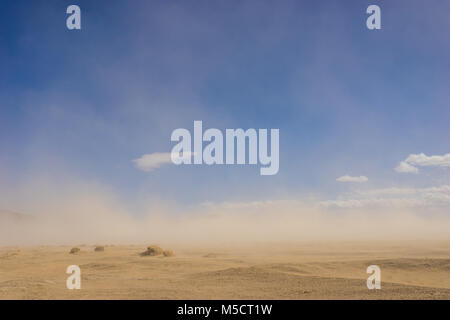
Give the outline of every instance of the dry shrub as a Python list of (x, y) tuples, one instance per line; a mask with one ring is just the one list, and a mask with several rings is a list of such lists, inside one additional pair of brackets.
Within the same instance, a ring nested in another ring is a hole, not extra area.
[(171, 250), (165, 250), (164, 249), (163, 254), (165, 257), (170, 257), (174, 256), (174, 252)]
[(75, 247), (70, 250), (70, 254), (75, 254), (80, 252), (80, 249), (77, 247)]
[(104, 246), (96, 246), (94, 250), (94, 251), (98, 252), (102, 252), (106, 249), (105, 248)]
[(142, 253), (141, 252), (141, 256), (154, 256), (161, 255), (163, 253), (163, 249), (161, 247), (154, 245), (147, 247), (147, 250)]

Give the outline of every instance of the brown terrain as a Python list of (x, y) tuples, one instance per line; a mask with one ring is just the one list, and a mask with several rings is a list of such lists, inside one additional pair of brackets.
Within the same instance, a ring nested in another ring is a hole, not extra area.
[[(232, 247), (201, 248), (172, 246), (174, 256), (159, 254), (155, 256), (142, 254), (146, 247), (141, 245), (105, 245), (103, 250), (94, 250), (96, 246), (81, 245), (78, 253), (70, 254), (72, 246), (0, 247), (0, 299), (450, 299), (450, 242), (410, 242), (388, 243), (363, 242), (305, 243), (295, 244), (263, 244), (238, 248)], [(67, 290), (66, 285), (66, 268), (70, 265), (79, 265), (82, 275), (81, 290)], [(366, 283), (368, 276), (365, 269), (370, 265), (378, 265), (381, 269), (381, 290), (368, 290)]]

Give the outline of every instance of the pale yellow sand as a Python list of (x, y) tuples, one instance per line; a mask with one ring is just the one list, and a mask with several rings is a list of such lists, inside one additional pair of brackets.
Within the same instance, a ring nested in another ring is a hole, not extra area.
[[(80, 246), (81, 252), (75, 255), (69, 254), (71, 246), (27, 247), (0, 247), (0, 299), (450, 299), (450, 242), (352, 243), (334, 243), (312, 243), (256, 245), (239, 248), (234, 247), (196, 248), (168, 247), (176, 252), (174, 257), (142, 257), (138, 254), (144, 250), (146, 246), (106, 246), (104, 252), (94, 252), (94, 246)], [(65, 269), (70, 265), (78, 265), (82, 272), (82, 290), (67, 290)], [(382, 290), (368, 290), (366, 286), (366, 267), (373, 264), (381, 266)]]

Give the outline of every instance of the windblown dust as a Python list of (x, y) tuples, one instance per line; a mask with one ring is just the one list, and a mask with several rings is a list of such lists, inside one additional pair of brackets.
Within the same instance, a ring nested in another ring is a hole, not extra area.
[(441, 212), (419, 212), (401, 208), (373, 210), (357, 209), (334, 211), (307, 201), (291, 200), (284, 200), (244, 203), (207, 203), (203, 205), (183, 207), (155, 202), (149, 204), (138, 214), (131, 212), (115, 197), (113, 192), (94, 183), (74, 183), (60, 185), (39, 179), (19, 188), (2, 189), (2, 205), (7, 209), (25, 214), (16, 214), (0, 210), (0, 245), (48, 245), (91, 243), (150, 243), (154, 242), (172, 244), (218, 244), (256, 242), (316, 240), (357, 240), (448, 239), (450, 234), (450, 218)]

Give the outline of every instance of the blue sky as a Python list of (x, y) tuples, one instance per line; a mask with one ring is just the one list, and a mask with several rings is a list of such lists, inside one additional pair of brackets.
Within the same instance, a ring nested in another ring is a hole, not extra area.
[[(4, 188), (38, 176), (48, 176), (62, 184), (73, 179), (92, 181), (106, 186), (132, 207), (137, 198), (157, 199), (180, 205), (208, 202), (243, 201), (319, 196), (329, 199), (359, 188), (424, 188), (449, 184), (449, 175), (445, 157), (430, 165), (419, 164), (420, 174), (395, 172), (397, 165), (411, 154), (442, 157), (450, 152), (450, 89), (450, 19), (450, 3), (443, 1), (194, 1), (2, 1), (0, 5), (0, 181)], [(193, 120), (202, 120), (206, 128), (280, 128), (280, 170), (276, 176), (259, 176), (259, 166), (165, 166), (150, 172), (139, 171), (131, 162), (145, 154), (171, 151), (170, 133), (177, 128), (193, 129)], [(82, 30), (72, 31), (66, 29), (66, 7), (71, 4), (80, 5), (82, 14)], [(371, 31), (366, 28), (366, 7), (371, 4), (380, 5), (382, 12), (382, 30)], [(369, 177), (367, 182), (354, 184), (335, 181), (342, 175)]]

